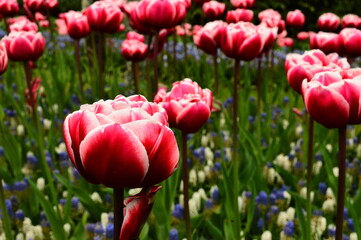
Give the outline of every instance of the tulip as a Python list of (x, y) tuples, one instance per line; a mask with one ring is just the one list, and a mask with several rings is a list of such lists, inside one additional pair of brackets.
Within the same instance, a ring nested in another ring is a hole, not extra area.
[(310, 36), (310, 45), (311, 49), (318, 49), (322, 50), (326, 54), (335, 52), (341, 54), (342, 46), (342, 41), (341, 37), (337, 34), (336, 33), (324, 32), (320, 32), (316, 33), (311, 33)]
[(68, 35), (72, 38), (78, 40), (85, 37), (90, 34), (90, 29), (86, 15), (84, 15), (80, 12), (73, 11), (69, 11), (69, 12), (63, 14), (62, 17), (65, 21)]
[(201, 49), (207, 53), (212, 55), (216, 55), (217, 53), (217, 48), (219, 48), (221, 43), (221, 30), (228, 25), (224, 22), (219, 20), (217, 21), (209, 22), (200, 30), (193, 36), (193, 39), (196, 46)]
[(328, 31), (332, 32), (337, 30), (340, 24), (340, 18), (336, 15), (333, 13), (323, 13), (318, 19), (318, 23), (317, 21), (318, 28), (322, 31)]
[(45, 0), (46, 4), (46, 7), (50, 10), (52, 10), (58, 7), (58, 0)]
[(118, 8), (122, 10), (126, 3), (126, 1), (124, 0), (103, 0), (104, 2), (108, 2), (113, 4), (117, 6)]
[(226, 17), (227, 24), (228, 23), (236, 23), (242, 21), (247, 22), (251, 22), (253, 18), (253, 11), (248, 9), (235, 9), (237, 10), (228, 11)]
[(309, 37), (310, 33), (309, 35), (309, 32), (299, 32), (297, 35), (297, 39), (301, 41), (306, 41)]
[(37, 32), (38, 30), (37, 24), (33, 22), (32, 22), (26, 18), (24, 19), (20, 19), (22, 20), (17, 21), (9, 26), (10, 32), (14, 32), (29, 31)]
[(0, 0), (0, 14), (5, 17), (12, 17), (16, 15), (19, 11), (19, 7), (17, 1), (15, 0)]
[(194, 33), (194, 29), (192, 32), (192, 25), (188, 23), (184, 23), (186, 24), (183, 24), (183, 26), (177, 25), (175, 28), (176, 34), (181, 37), (190, 36), (192, 36)]
[(138, 32), (142, 34), (148, 35), (152, 35), (153, 33), (152, 29), (148, 28), (149, 27), (145, 26), (139, 21), (138, 16), (136, 11), (136, 7), (134, 7), (138, 5), (138, 2), (136, 2), (135, 6), (134, 5), (132, 9), (129, 9), (130, 12), (129, 17), (129, 22), (130, 26)]
[(258, 15), (258, 17), (261, 22), (269, 18), (282, 19), (281, 14), (279, 12), (272, 9), (268, 9), (261, 11)]
[(45, 40), (41, 34), (42, 33), (28, 32), (11, 32), (9, 35), (4, 37), (2, 41), (5, 45), (9, 59), (13, 61), (23, 61), (21, 62), (30, 61), (35, 61), (42, 55), (45, 45)]
[(256, 1), (254, 0), (231, 0), (231, 3), (234, 8), (253, 8), (255, 4)]
[(99, 101), (89, 105), (83, 105), (81, 109), (67, 116), (65, 120), (63, 130), (65, 143), (71, 160), (82, 176), (90, 182), (96, 184), (103, 184), (108, 187), (117, 188), (124, 188), (147, 187), (159, 183), (169, 177), (176, 170), (179, 154), (174, 134), (167, 126), (167, 114), (163, 108), (147, 101), (143, 96), (133, 96), (126, 98), (118, 95), (114, 100)]
[(94, 31), (106, 33), (114, 33), (118, 31), (121, 23), (123, 19), (123, 14), (117, 6), (111, 3), (102, 1), (98, 1), (89, 6), (85, 11), (90, 28)]
[(293, 39), (289, 37), (280, 37), (277, 39), (277, 43), (279, 47), (292, 47), (294, 43)]
[(342, 44), (344, 52), (348, 57), (353, 58), (361, 56), (361, 47), (360, 49), (361, 43), (361, 30), (359, 30), (355, 28), (344, 28), (339, 34)]
[(213, 19), (219, 18), (221, 17), (225, 10), (225, 4), (212, 0), (213, 1), (205, 2), (202, 6), (203, 13), (207, 16), (206, 17)]
[(47, 8), (46, 1), (42, 0), (24, 0), (24, 7), (28, 8), (31, 12), (45, 12), (46, 8)]
[(131, 31), (126, 34), (126, 39), (129, 40), (137, 40), (144, 43), (145, 41), (145, 37), (141, 34), (138, 33), (134, 31)]
[(303, 27), (305, 22), (305, 16), (301, 11), (297, 9), (298, 10), (288, 12), (286, 19), (286, 24), (291, 27), (294, 28), (298, 29)]
[(3, 43), (0, 43), (0, 74), (2, 74), (6, 71), (8, 64), (8, 57), (6, 51), (6, 49)]
[(342, 20), (342, 28), (360, 28), (361, 26), (361, 18), (358, 16), (354, 14), (348, 14), (344, 16), (343, 15), (341, 22)]
[(263, 46), (262, 50), (260, 54), (267, 53), (273, 46), (275, 42), (277, 35), (277, 28), (268, 28), (265, 24), (261, 24), (257, 26), (257, 31), (258, 33), (261, 37), (263, 41)]

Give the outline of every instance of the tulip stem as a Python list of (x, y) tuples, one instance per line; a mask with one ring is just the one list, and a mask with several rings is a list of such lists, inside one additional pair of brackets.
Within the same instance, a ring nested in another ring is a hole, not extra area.
[(80, 55), (80, 46), (78, 38), (77, 40), (74, 40), (75, 56), (77, 69), (79, 82), (80, 86), (80, 92), (81, 100), (84, 100), (84, 86), (82, 78), (81, 62)]
[(339, 157), (338, 166), (339, 170), (338, 179), (338, 190), (337, 205), (336, 226), (336, 240), (342, 240), (343, 230), (344, 211), (345, 183), (346, 161), (346, 126), (339, 128), (339, 136), (338, 140), (340, 141), (338, 142), (339, 148)]
[(257, 109), (258, 113), (260, 113), (262, 112), (261, 107), (262, 88), (262, 78), (261, 80), (262, 75), (261, 70), (262, 72), (262, 56), (258, 57), (258, 64), (257, 81)]
[(178, 81), (177, 76), (177, 61), (176, 50), (177, 40), (177, 36), (176, 31), (174, 31), (173, 36), (173, 62), (174, 78), (174, 82), (177, 81)]
[(2, 177), (0, 174), (0, 204), (1, 210), (3, 217), (3, 226), (5, 234), (6, 239), (13, 239), (11, 225), (10, 219), (6, 208), (5, 197), (2, 181)]
[(307, 204), (306, 208), (307, 212), (307, 239), (312, 239), (311, 234), (311, 220), (312, 214), (311, 209), (312, 211), (311, 192), (312, 175), (313, 163), (313, 150), (314, 130), (314, 121), (311, 115), (309, 115), (308, 134), (308, 144), (307, 165), (307, 200)]
[(121, 230), (123, 224), (124, 214), (123, 210), (124, 208), (124, 192), (123, 188), (115, 188), (113, 189), (114, 207), (114, 231), (113, 240), (119, 240), (119, 238)]
[[(150, 61), (152, 61), (148, 58), (144, 61), (146, 61), (146, 72), (147, 90), (147, 97), (148, 99), (152, 99), (152, 85), (149, 72), (150, 72)], [(148, 36), (147, 45), (149, 46), (148, 49), (148, 57), (151, 52), (150, 50), (151, 50), (152, 37), (154, 36), (150, 35)]]
[(182, 39), (183, 39), (184, 51), (184, 62), (186, 63), (185, 66), (185, 73), (187, 76), (188, 78), (188, 65), (187, 60), (188, 62), (187, 46), (187, 39), (186, 28), (185, 23), (183, 23), (184, 33), (184, 35)]
[(235, 59), (234, 74), (233, 93), (233, 159), (236, 160), (237, 147), (238, 127), (237, 123), (238, 117), (238, 78), (240, 67), (240, 61), (239, 59)]
[(218, 95), (219, 88), (219, 84), (218, 69), (218, 60), (217, 62), (218, 57), (217, 52), (216, 53), (213, 57), (214, 71), (215, 87), (215, 94)]
[(158, 91), (158, 56), (158, 47), (159, 37), (159, 33), (158, 31), (155, 35), (154, 43), (153, 48), (153, 61), (154, 73), (153, 90), (153, 95), (152, 97), (156, 96), (155, 95)]
[(10, 32), (9, 25), (7, 17), (4, 17), (3, 19), (5, 24), (6, 30), (9, 35)]
[(187, 155), (187, 134), (184, 132), (182, 132), (182, 176), (183, 184), (184, 204), (184, 216), (186, 228), (186, 236), (187, 240), (190, 240), (191, 238), (190, 216), (189, 207), (189, 180), (188, 176)]
[(139, 89), (139, 85), (138, 81), (139, 71), (138, 62), (132, 61), (132, 68), (134, 80), (134, 86), (135, 92), (136, 94), (140, 94)]
[(103, 77), (104, 64), (103, 60), (104, 56), (103, 57), (104, 53), (104, 33), (99, 33), (98, 38), (98, 78), (98, 84), (99, 98), (103, 99), (104, 97), (104, 75)]

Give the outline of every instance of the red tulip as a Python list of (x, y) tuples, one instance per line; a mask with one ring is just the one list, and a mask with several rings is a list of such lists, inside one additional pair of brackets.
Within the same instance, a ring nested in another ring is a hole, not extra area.
[(137, 40), (141, 42), (145, 42), (145, 37), (141, 34), (138, 33), (134, 31), (131, 31), (126, 34), (126, 39), (129, 40)]
[(186, 9), (184, 4), (179, 1), (167, 0), (142, 0), (136, 7), (135, 11), (136, 17), (140, 24), (149, 28), (156, 32), (158, 32), (162, 29), (170, 28), (174, 27), (185, 19)]
[(156, 187), (152, 186), (147, 193), (144, 189), (138, 194), (134, 196), (128, 197), (124, 202), (125, 207), (124, 212), (124, 219), (119, 240), (138, 239), (140, 232), (148, 217), (150, 213), (155, 199), (155, 195), (157, 191), (162, 187), (160, 186)]
[(113, 4), (117, 6), (118, 8), (122, 10), (126, 3), (126, 1), (124, 0), (103, 0), (104, 2), (108, 2)]
[(88, 23), (87, 16), (84, 15), (80, 12), (72, 11), (66, 12), (68, 13), (63, 14), (63, 18), (65, 21), (68, 35), (72, 38), (77, 40), (85, 37), (90, 34), (90, 28)]
[(342, 22), (342, 28), (360, 28), (361, 26), (361, 18), (358, 16), (354, 14), (348, 14), (344, 16), (343, 15)]
[(344, 53), (349, 57), (353, 58), (361, 56), (361, 30), (354, 28), (344, 28), (339, 34), (343, 47)]
[(288, 37), (278, 37), (277, 40), (277, 45), (280, 47), (289, 47), (293, 46), (294, 42), (292, 38)]
[(4, 42), (7, 52), (9, 59), (13, 61), (35, 61), (42, 55), (45, 45), (45, 40), (41, 34), (42, 33), (28, 32), (12, 32), (7, 36), (5, 36), (1, 41)]
[(15, 0), (0, 0), (0, 14), (5, 17), (12, 17), (16, 15), (19, 11), (19, 7), (17, 1)]
[(238, 8), (250, 8), (254, 7), (256, 1), (254, 0), (231, 0), (231, 3), (233, 7)]
[(130, 2), (126, 2), (121, 9), (125, 14), (127, 14), (128, 17), (130, 17), (131, 13), (136, 7), (139, 3), (138, 1), (128, 1)]
[(302, 88), (303, 96), (306, 107), (312, 118), (327, 128), (338, 128), (346, 126), (348, 124), (360, 124), (361, 122), (360, 102), (361, 84), (361, 75), (352, 79), (343, 79), (339, 72), (324, 72), (316, 75), (310, 81), (304, 80), (302, 84)]
[(319, 49), (326, 53), (326, 54), (335, 52), (341, 54), (342, 46), (342, 41), (341, 37), (337, 34), (336, 33), (324, 32), (320, 32), (316, 33), (311, 33), (310, 36), (310, 45), (311, 49)]
[(143, 60), (147, 57), (148, 53), (148, 46), (144, 43), (140, 41), (135, 39), (130, 39), (132, 40), (125, 39), (122, 44), (121, 49), (122, 54), (126, 60), (138, 62)]
[(25, 7), (29, 9), (32, 12), (45, 12), (47, 7), (46, 1), (42, 0), (24, 0), (23, 2)]
[(130, 18), (129, 21), (130, 26), (138, 32), (142, 34), (149, 35), (153, 34), (153, 30), (150, 28), (144, 25), (139, 21), (137, 13), (136, 7), (138, 4), (138, 2), (136, 2), (136, 4), (134, 3), (131, 10), (129, 7), (130, 14), (129, 17)]
[(58, 6), (58, 0), (45, 0), (46, 4), (46, 7), (51, 10), (57, 8)]
[(263, 41), (263, 46), (262, 50), (260, 54), (265, 53), (267, 53), (274, 45), (275, 41), (277, 37), (277, 28), (269, 28), (265, 25), (263, 24), (261, 24), (257, 26), (257, 31), (260, 35)]
[(246, 9), (235, 9), (237, 10), (228, 11), (226, 17), (227, 24), (228, 23), (236, 23), (241, 21), (250, 22), (252, 21), (254, 15), (252, 10)]
[(361, 68), (351, 68), (353, 69), (349, 69), (341, 71), (340, 72), (340, 73), (343, 79), (352, 79), (356, 77), (361, 75)]
[(281, 14), (279, 12), (272, 9), (265, 9), (267, 10), (262, 10), (264, 11), (259, 12), (258, 17), (261, 22), (269, 18), (282, 19)]
[(207, 2), (205, 2), (202, 6), (203, 13), (207, 16), (206, 17), (213, 19), (220, 18), (224, 12), (226, 7), (224, 3), (221, 3), (214, 0)]
[(318, 28), (322, 31), (328, 31), (332, 32), (337, 30), (340, 24), (340, 18), (336, 15), (333, 13), (323, 13), (318, 19), (318, 23), (317, 21)]
[(193, 36), (193, 39), (196, 46), (201, 49), (207, 53), (212, 55), (216, 55), (217, 54), (217, 50), (220, 46), (221, 42), (221, 29), (227, 26), (228, 25), (224, 22), (219, 20), (211, 22), (208, 23)]
[(304, 41), (308, 39), (310, 34), (308, 33), (310, 32), (299, 32), (297, 35), (297, 39), (301, 41)]
[(287, 79), (291, 87), (296, 91), (301, 94), (302, 90), (301, 85), (303, 80), (306, 79), (309, 81), (313, 78), (316, 73), (328, 71), (341, 71), (346, 70), (350, 68), (350, 66), (345, 58), (339, 58), (338, 54), (334, 53), (326, 55), (320, 50), (312, 50), (310, 51), (306, 51), (303, 55), (297, 54), (288, 54), (286, 58), (285, 64), (285, 68), (287, 75)]
[(8, 57), (6, 51), (6, 49), (3, 43), (0, 43), (0, 74), (3, 74), (6, 70), (8, 66)]
[(126, 98), (119, 95), (113, 100), (99, 101), (90, 105), (83, 105), (80, 110), (67, 116), (63, 127), (64, 139), (71, 161), (83, 177), (90, 182), (96, 184), (103, 184), (108, 187), (118, 188), (148, 187), (159, 183), (169, 177), (177, 167), (179, 156), (178, 148), (174, 134), (167, 126), (167, 114), (163, 108), (153, 103), (147, 102), (145, 98), (139, 95)]
[(298, 10), (288, 12), (286, 19), (286, 23), (289, 27), (296, 28), (298, 29), (303, 27), (305, 22), (305, 16), (301, 11), (297, 9)]
[(183, 81), (173, 83), (171, 91), (167, 93), (164, 88), (160, 89), (159, 90), (155, 97), (154, 102), (165, 108), (168, 114), (170, 127), (174, 127), (179, 129), (185, 133), (194, 133), (198, 131), (210, 117), (212, 106), (212, 92), (208, 89), (202, 89), (197, 83), (187, 79), (181, 80)]
[(251, 23), (247, 22), (231, 23), (226, 27), (221, 30), (222, 41), (221, 42), (221, 48), (225, 55), (231, 58), (247, 61), (251, 60), (258, 56), (261, 51), (263, 47), (263, 43), (262, 39), (260, 35), (257, 31), (257, 27)]
[(187, 23), (186, 23), (182, 25), (178, 25), (175, 27), (176, 33), (177, 35), (182, 37), (185, 36), (191, 36), (193, 35), (192, 26), (191, 24)]
[(57, 19), (56, 18), (55, 23), (57, 27), (57, 30), (59, 35), (67, 35), (68, 33), (67, 27), (66, 23), (64, 19)]
[(32, 31), (37, 32), (38, 30), (37, 24), (33, 22), (32, 22), (26, 18), (19, 20), (9, 26), (10, 32), (28, 31)]
[(113, 4), (108, 2), (98, 1), (89, 6), (85, 11), (90, 28), (94, 31), (108, 33), (114, 33), (119, 31), (119, 28), (124, 16), (123, 14), (117, 6)]

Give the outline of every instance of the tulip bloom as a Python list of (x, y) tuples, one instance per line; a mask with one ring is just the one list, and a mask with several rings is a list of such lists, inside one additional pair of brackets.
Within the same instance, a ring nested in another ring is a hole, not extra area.
[(108, 2), (114, 4), (120, 9), (121, 9), (125, 6), (126, 2), (125, 0), (103, 0), (104, 2)]
[(108, 33), (114, 33), (119, 31), (119, 28), (124, 16), (123, 14), (117, 6), (111, 3), (102, 1), (98, 1), (89, 6), (85, 11), (85, 15), (87, 16), (88, 23), (90, 27), (93, 31)]
[(177, 168), (179, 153), (174, 133), (167, 126), (167, 114), (163, 108), (153, 103), (147, 102), (145, 98), (139, 95), (126, 98), (119, 95), (114, 100), (100, 101), (96, 102), (91, 105), (84, 105), (77, 111), (66, 117), (63, 128), (64, 139), (71, 161), (85, 179), (94, 184), (103, 184), (108, 187), (115, 188), (124, 188), (147, 187), (157, 184), (169, 177)]
[(127, 39), (123, 41), (121, 48), (121, 52), (125, 59), (130, 61), (134, 61), (138, 62), (143, 60), (147, 57), (148, 51), (148, 46), (144, 43), (138, 40), (134, 39)]
[(305, 16), (301, 11), (297, 9), (298, 10), (288, 12), (286, 19), (286, 24), (290, 27), (298, 29), (303, 27), (305, 22)]
[(273, 46), (277, 37), (277, 28), (269, 28), (263, 24), (261, 24), (257, 26), (257, 31), (260, 35), (263, 41), (263, 46), (262, 50), (260, 54), (265, 53), (267, 53)]
[(164, 88), (160, 89), (156, 95), (154, 101), (167, 110), (170, 127), (175, 127), (185, 133), (194, 133), (198, 131), (210, 117), (212, 106), (212, 92), (208, 89), (203, 89), (195, 82), (189, 79), (185, 79), (182, 81), (173, 83), (171, 91), (167, 93)]
[(226, 27), (221, 30), (222, 39), (221, 42), (221, 48), (225, 55), (231, 58), (242, 60), (249, 61), (253, 59), (258, 56), (261, 51), (263, 47), (263, 43), (262, 39), (260, 35), (257, 31), (257, 27), (251, 23), (247, 22), (231, 23)]
[(19, 11), (19, 7), (17, 1), (15, 0), (0, 0), (0, 14), (5, 17), (12, 17), (16, 15)]
[(261, 22), (267, 19), (268, 18), (282, 19), (281, 14), (279, 12), (272, 9), (268, 9), (264, 10), (260, 12), (259, 11), (258, 17)]
[(358, 16), (354, 14), (348, 14), (344, 16), (343, 15), (342, 22), (342, 28), (360, 28), (361, 26), (361, 18)]
[(332, 32), (337, 30), (340, 24), (340, 18), (336, 15), (333, 13), (323, 13), (318, 19), (318, 23), (317, 21), (318, 28), (322, 31), (328, 31)]
[(46, 1), (42, 0), (24, 0), (23, 2), (25, 7), (26, 7), (32, 12), (45, 12), (45, 11), (47, 7)]
[(348, 124), (360, 124), (361, 122), (360, 104), (361, 82), (361, 76), (358, 76), (352, 79), (343, 79), (340, 73), (336, 72), (324, 72), (315, 75), (309, 83), (305, 78), (302, 84), (302, 91), (304, 100), (306, 107), (312, 118), (327, 128), (339, 128), (344, 127)]
[(26, 18), (24, 18), (10, 25), (9, 30), (10, 28), (10, 32), (30, 31), (37, 32), (38, 30), (37, 24), (33, 22), (32, 22)]
[(80, 12), (73, 11), (69, 11), (69, 12), (63, 14), (62, 17), (65, 21), (68, 35), (72, 38), (78, 40), (78, 39), (86, 37), (90, 32), (90, 28), (88, 22), (87, 17)]
[(254, 0), (231, 0), (231, 3), (233, 7), (238, 8), (250, 8), (254, 7), (256, 1)]
[(318, 49), (322, 50), (326, 54), (335, 52), (341, 54), (342, 46), (342, 41), (341, 37), (337, 34), (336, 33), (324, 32), (320, 32), (316, 33), (311, 33), (310, 36), (310, 48), (313, 49)]
[(254, 15), (252, 10), (246, 9), (235, 9), (237, 10), (232, 10), (227, 12), (226, 19), (227, 23), (236, 23), (242, 21), (247, 22), (251, 22), (253, 18)]
[(224, 3), (222, 3), (212, 0), (213, 1), (205, 2), (202, 6), (203, 13), (207, 16), (206, 17), (213, 19), (220, 18), (224, 12), (226, 7)]
[(344, 28), (339, 34), (340, 38), (342, 42), (344, 53), (349, 57), (353, 58), (361, 56), (361, 30), (359, 30), (355, 28)]
[(42, 55), (45, 45), (45, 40), (41, 33), (29, 32), (12, 32), (7, 36), (6, 36), (1, 40), (5, 45), (9, 59), (13, 61), (35, 61)]
[(8, 57), (6, 51), (6, 49), (3, 43), (0, 43), (0, 74), (2, 74), (6, 71), (8, 64)]
[(126, 39), (129, 40), (137, 40), (141, 42), (145, 42), (145, 37), (141, 34), (138, 33), (134, 31), (131, 31), (126, 34)]
[(221, 29), (227, 26), (225, 22), (218, 20), (217, 21), (209, 22), (200, 30), (193, 36), (193, 39), (196, 46), (201, 49), (207, 53), (212, 55), (216, 55), (217, 54), (217, 50), (220, 46), (221, 42)]
[(310, 32), (299, 32), (297, 35), (297, 39), (301, 41), (304, 41), (308, 39), (310, 34), (308, 33)]
[(301, 94), (302, 90), (301, 85), (304, 79), (306, 79), (309, 81), (313, 78), (316, 73), (328, 71), (340, 71), (349, 70), (350, 66), (346, 58), (339, 59), (338, 54), (334, 53), (326, 55), (320, 50), (310, 50), (312, 51), (307, 51), (302, 55), (293, 53), (287, 55), (285, 63), (285, 68), (287, 75), (287, 79), (291, 87), (296, 91)]

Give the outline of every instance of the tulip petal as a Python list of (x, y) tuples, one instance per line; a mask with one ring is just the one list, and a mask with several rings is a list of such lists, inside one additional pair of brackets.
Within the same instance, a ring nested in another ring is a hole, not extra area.
[(142, 187), (146, 186), (150, 186), (159, 183), (169, 177), (176, 169), (178, 164), (179, 156), (179, 152), (176, 140), (173, 131), (167, 127), (162, 124), (148, 120), (143, 120), (124, 124), (123, 126), (129, 129), (137, 136), (144, 146), (147, 151), (149, 159), (149, 169), (147, 175), (144, 179), (141, 185)]
[(210, 115), (210, 110), (208, 106), (203, 102), (192, 102), (178, 114), (176, 120), (177, 128), (181, 129), (183, 132), (188, 133), (193, 133), (199, 130), (208, 119), (209, 119)]
[(101, 126), (89, 132), (80, 145), (80, 155), (85, 171), (100, 183), (113, 188), (128, 188), (137, 187), (144, 178), (148, 170), (149, 162), (146, 150), (142, 144), (134, 133), (118, 124), (111, 124)]

